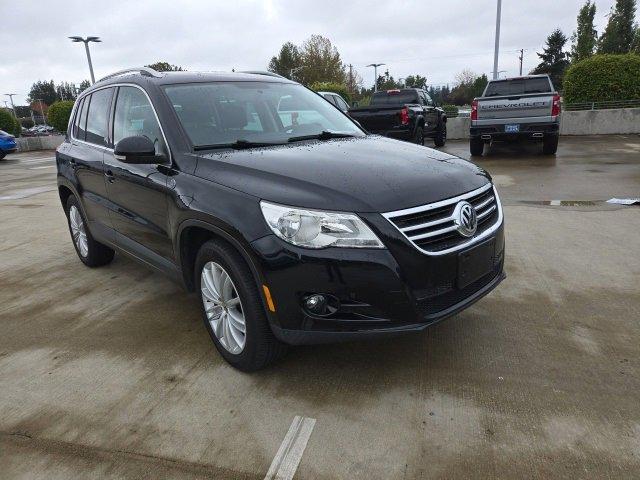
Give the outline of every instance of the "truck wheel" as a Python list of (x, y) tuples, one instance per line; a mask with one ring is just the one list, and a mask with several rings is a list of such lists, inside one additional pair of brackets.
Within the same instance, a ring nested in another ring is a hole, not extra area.
[(545, 136), (543, 139), (543, 154), (548, 155), (552, 155), (556, 154), (558, 146), (559, 138), (557, 134), (552, 136)]
[(413, 143), (415, 143), (418, 145), (424, 145), (424, 131), (422, 126), (419, 126), (416, 131), (413, 138)]
[(484, 149), (484, 142), (482, 139), (478, 138), (473, 138), (471, 139), (470, 140), (470, 152), (472, 156), (482, 156)]
[(202, 299), (201, 303), (204, 322), (214, 344), (223, 358), (234, 367), (242, 371), (249, 372), (261, 369), (269, 365), (286, 352), (286, 345), (277, 340), (272, 332), (263, 306), (262, 297), (255, 280), (243, 258), (228, 244), (211, 239), (201, 247), (196, 259), (195, 282)]
[(441, 147), (445, 146), (447, 135), (447, 127), (446, 123), (441, 123), (441, 124), (434, 138), (434, 143), (436, 147)]

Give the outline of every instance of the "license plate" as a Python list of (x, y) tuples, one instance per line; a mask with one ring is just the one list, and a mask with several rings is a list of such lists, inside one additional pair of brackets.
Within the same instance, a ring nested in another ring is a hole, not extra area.
[(519, 124), (509, 124), (505, 125), (505, 133), (518, 133), (519, 131)]
[(494, 246), (494, 239), (488, 241), (463, 252), (458, 255), (458, 277), (457, 281), (459, 289), (462, 289), (491, 272), (493, 268)]

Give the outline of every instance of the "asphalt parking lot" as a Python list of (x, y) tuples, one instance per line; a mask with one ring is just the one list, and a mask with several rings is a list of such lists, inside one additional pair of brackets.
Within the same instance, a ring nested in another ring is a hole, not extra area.
[[(488, 478), (639, 478), (640, 470), (640, 208), (604, 204), (606, 198), (640, 196), (640, 136), (562, 138), (557, 157), (542, 157), (535, 149), (495, 148), (488, 157), (474, 160), (493, 174), (505, 206), (507, 232), (506, 281), (494, 292), (463, 313), (420, 334), (383, 341), (295, 348), (278, 365), (257, 374), (242, 374), (229, 367), (216, 352), (201, 321), (197, 299), (161, 276), (119, 255), (111, 265), (98, 269), (86, 269), (76, 257), (57, 195), (53, 152), (11, 155), (0, 164), (0, 478), (264, 478), (296, 416), (303, 417), (310, 432), (295, 479)], [(445, 150), (468, 158), (468, 143), (451, 141)]]

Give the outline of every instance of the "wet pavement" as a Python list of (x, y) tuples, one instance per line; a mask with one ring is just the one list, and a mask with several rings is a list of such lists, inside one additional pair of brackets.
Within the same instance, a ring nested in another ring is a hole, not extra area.
[[(275, 458), (294, 469), (296, 479), (495, 478), (636, 478), (640, 477), (640, 209), (602, 203), (610, 197), (640, 196), (640, 136), (562, 139), (557, 157), (543, 157), (536, 149), (494, 148), (488, 156), (473, 160), (493, 173), (505, 205), (508, 279), (494, 292), (463, 313), (420, 334), (382, 341), (296, 348), (271, 369), (250, 375), (237, 372), (221, 361), (202, 324), (196, 297), (119, 254), (110, 266), (88, 270), (76, 258), (55, 189), (55, 170), (51, 151), (12, 155), (0, 163), (0, 478), (56, 479), (79, 478), (264, 478)], [(468, 158), (467, 142), (451, 142), (444, 150)]]

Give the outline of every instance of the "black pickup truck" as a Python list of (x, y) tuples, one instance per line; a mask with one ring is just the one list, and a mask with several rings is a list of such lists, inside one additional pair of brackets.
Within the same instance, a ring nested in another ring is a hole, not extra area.
[(375, 92), (369, 106), (351, 108), (348, 113), (351, 117), (359, 122), (368, 132), (423, 145), (425, 138), (433, 138), (436, 147), (441, 147), (445, 145), (447, 132), (447, 118), (443, 109), (437, 106), (425, 90), (414, 88), (381, 91)]

